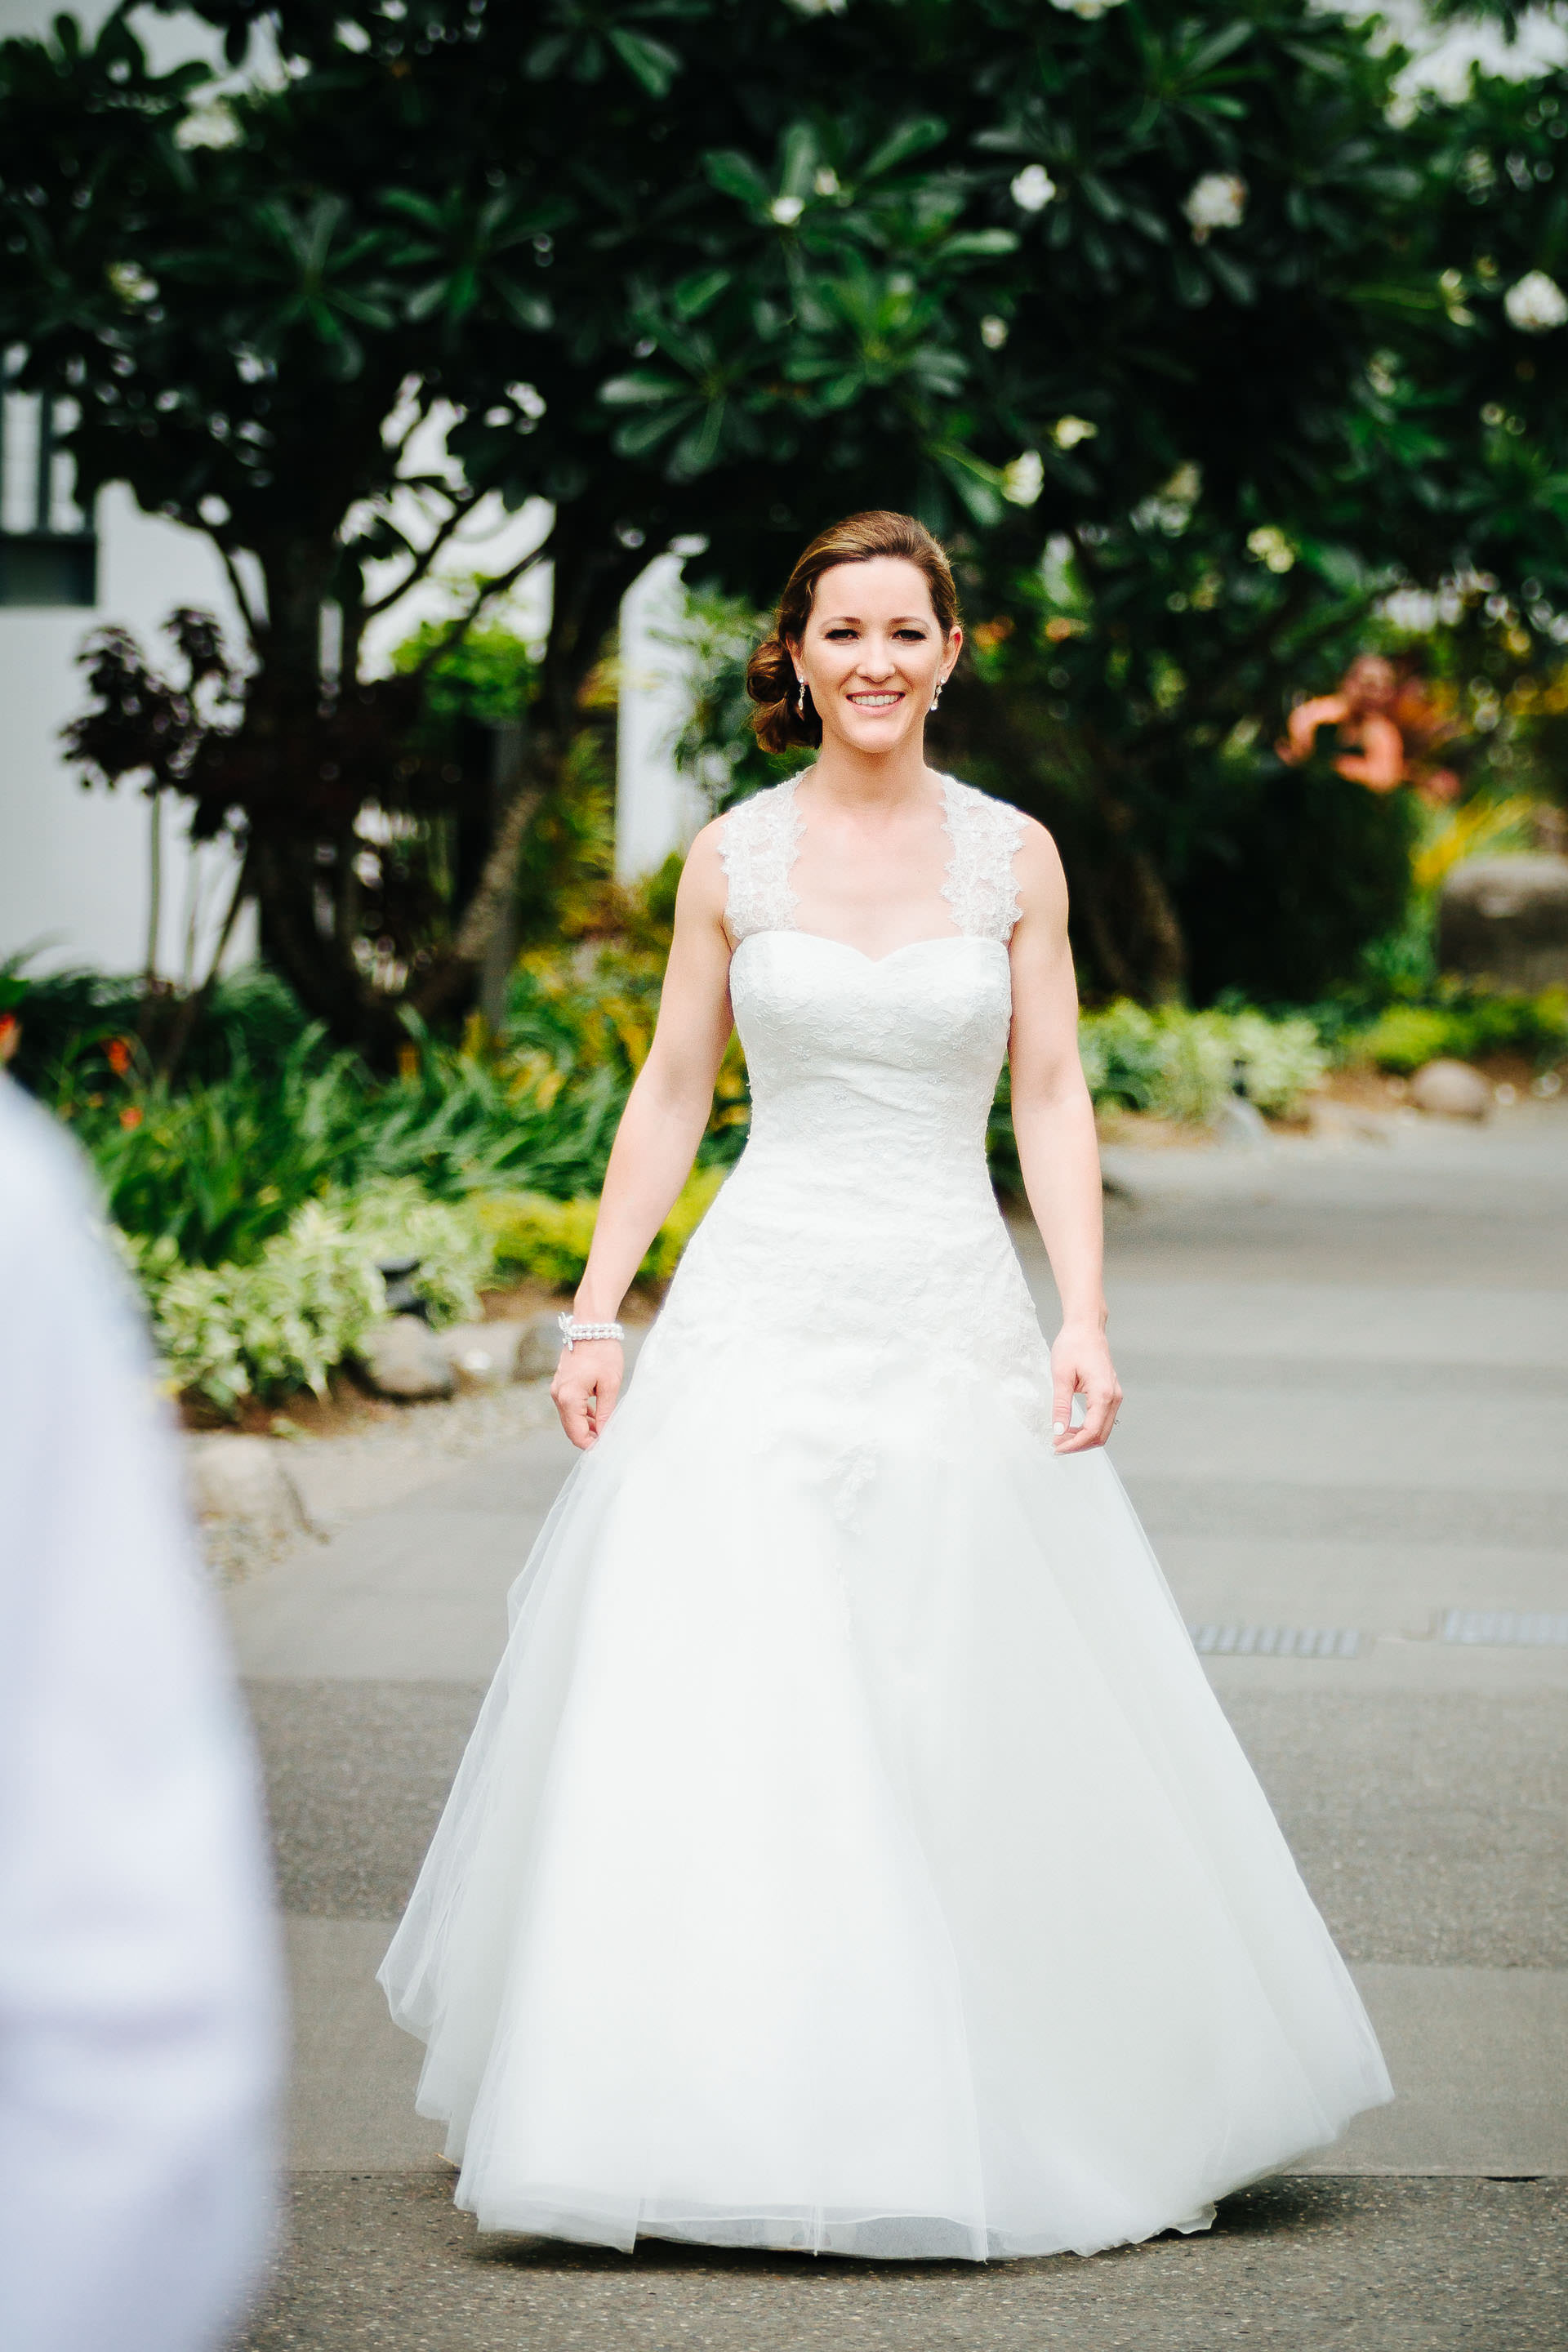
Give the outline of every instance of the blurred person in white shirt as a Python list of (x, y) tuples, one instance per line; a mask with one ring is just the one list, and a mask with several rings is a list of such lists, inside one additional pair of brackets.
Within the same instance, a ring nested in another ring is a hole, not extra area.
[(71, 1145), (9, 1079), (0, 1073), (0, 2344), (6, 2352), (202, 2352), (223, 2344), (245, 2313), (270, 2231), (279, 2016), (276, 1948), (252, 1754), (181, 1494), (178, 1453), (124, 1280), (100, 1230), (88, 1181)]

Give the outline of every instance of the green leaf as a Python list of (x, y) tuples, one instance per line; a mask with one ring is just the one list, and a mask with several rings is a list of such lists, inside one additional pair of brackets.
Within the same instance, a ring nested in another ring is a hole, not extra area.
[(547, 332), (553, 322), (553, 307), (544, 297), (520, 286), (508, 277), (497, 272), (490, 277), (491, 289), (508, 313), (517, 324), (536, 332)]
[(699, 273), (679, 281), (671, 290), (670, 302), (678, 315), (684, 320), (695, 319), (709, 309), (731, 281), (731, 272), (721, 268)]
[(704, 415), (688, 431), (672, 454), (671, 470), (683, 478), (689, 478), (707, 470), (718, 455), (722, 436), (725, 404), (716, 401), (709, 406)]
[(628, 419), (616, 427), (612, 436), (612, 445), (620, 455), (635, 457), (644, 456), (678, 430), (687, 411), (682, 409)]
[(606, 405), (624, 407), (650, 405), (686, 394), (689, 388), (683, 379), (645, 369), (640, 369), (605, 382), (598, 389), (598, 399)]
[(570, 38), (563, 33), (545, 37), (534, 45), (528, 54), (525, 68), (531, 79), (542, 79), (551, 77), (565, 59), (570, 50)]
[(1286, 40), (1280, 45), (1284, 52), (1308, 69), (1330, 79), (1342, 81), (1348, 78), (1345, 61), (1324, 47), (1310, 46), (1303, 42)]
[(433, 200), (412, 190), (394, 188), (383, 192), (379, 199), (382, 208), (405, 215), (435, 232), (442, 230), (446, 225), (446, 215), (443, 207)]
[(1250, 271), (1217, 244), (1211, 244), (1205, 252), (1208, 268), (1223, 290), (1240, 305), (1250, 306), (1256, 299), (1257, 292), (1256, 280)]
[(780, 193), (798, 196), (809, 194), (820, 152), (816, 133), (810, 125), (796, 121), (790, 126), (784, 138)]
[(1183, 80), (1196, 80), (1207, 74), (1219, 63), (1253, 37), (1255, 26), (1243, 16), (1221, 28), (1182, 61)]
[(623, 27), (607, 28), (605, 37), (627, 68), (653, 98), (666, 96), (683, 64), (679, 55), (667, 45)]
[(702, 158), (703, 167), (711, 184), (721, 193), (736, 198), (742, 203), (764, 212), (773, 200), (773, 189), (752, 161), (742, 153), (733, 150), (710, 152)]
[(864, 373), (858, 370), (837, 376), (817, 390), (814, 404), (822, 410), (830, 412), (847, 408), (866, 387), (867, 379)]
[(1016, 251), (1021, 242), (1014, 231), (996, 228), (961, 232), (943, 240), (934, 250), (933, 258), (943, 262), (968, 257), (979, 258), (998, 257)]
[(897, 166), (941, 142), (947, 134), (947, 124), (935, 116), (913, 118), (896, 128), (859, 169), (858, 178), (868, 181), (883, 175)]
[(428, 282), (405, 299), (405, 316), (416, 322), (428, 320), (443, 308), (447, 299), (448, 279), (437, 278)]
[(1211, 299), (1212, 281), (1192, 255), (1178, 246), (1173, 249), (1172, 260), (1173, 274), (1178, 299), (1184, 307), (1202, 308)]

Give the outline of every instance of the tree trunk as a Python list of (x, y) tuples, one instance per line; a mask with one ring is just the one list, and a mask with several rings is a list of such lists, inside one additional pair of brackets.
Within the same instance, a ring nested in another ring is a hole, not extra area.
[[(439, 759), (419, 750), (420, 688), (411, 677), (358, 682), (346, 664), (335, 695), (321, 678), (321, 613), (333, 583), (334, 548), (292, 544), (262, 551), (268, 604), (241, 726), (234, 736), (216, 743), (201, 781), (209, 830), (235, 805), (248, 820), (247, 863), (267, 952), (313, 1018), (381, 1065), (390, 1064), (404, 1034), (399, 1015), (404, 1004), (427, 1022), (450, 1017), (470, 1002), (488, 953), (503, 932), (522, 845), (537, 810), (554, 792), (580, 718), (580, 692), (616, 621), (621, 597), (647, 559), (619, 543), (607, 518), (563, 510), (554, 537), (554, 605), (534, 719), (507, 791), (492, 800), (489, 777), (470, 797), (481, 799), (493, 827), (467, 903), (447, 909), (419, 895), (431, 887), (428, 867), (403, 866), (399, 920), (389, 925), (409, 972), (402, 992), (380, 991), (359, 961), (363, 892), (353, 866), (364, 845), (354, 830), (367, 801), (436, 826), (464, 797)], [(358, 646), (359, 615), (344, 614), (344, 653)], [(390, 856), (384, 856), (382, 913), (386, 913)]]
[(1132, 851), (1129, 864), (1142, 934), (1142, 961), (1147, 994), (1156, 1003), (1177, 1003), (1184, 998), (1187, 971), (1187, 954), (1184, 936), (1176, 908), (1163, 879), (1149, 855), (1141, 848)]

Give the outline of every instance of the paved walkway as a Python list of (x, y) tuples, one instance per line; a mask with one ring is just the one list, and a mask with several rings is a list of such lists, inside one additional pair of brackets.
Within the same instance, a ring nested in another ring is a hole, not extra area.
[[(429, 1833), (502, 1637), (504, 1595), (571, 1456), (549, 1429), (429, 1478), (236, 1591), (233, 1619), (267, 1759), (297, 1992), (292, 2238), (250, 2346), (490, 2351), (712, 2346), (721, 2352), (1050, 2346), (1054, 2352), (1202, 2352), (1232, 2343), (1394, 2352), (1540, 2352), (1568, 2341), (1568, 1643), (1534, 1640), (1568, 1615), (1568, 1108), (1529, 1106), (1480, 1131), (1421, 1126), (1367, 1139), (1219, 1151), (1111, 1152), (1112, 1331), (1129, 1399), (1114, 1452), (1189, 1619), (1214, 1646), (1208, 1666), (1378, 2022), (1400, 2094), (1315, 2168), (1232, 2200), (1214, 2233), (1107, 2256), (987, 2269), (791, 2262), (645, 2246), (634, 2258), (475, 2236), (410, 2101), (419, 2052), (390, 2026), (371, 1978)], [(1030, 1276), (1048, 1294), (1048, 1274), (1021, 1236)]]

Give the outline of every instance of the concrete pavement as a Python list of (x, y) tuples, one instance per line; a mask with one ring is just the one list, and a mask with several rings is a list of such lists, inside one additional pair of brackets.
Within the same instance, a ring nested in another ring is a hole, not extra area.
[[(410, 2101), (420, 2053), (391, 2027), (370, 1978), (407, 1889), (500, 1643), (504, 1595), (571, 1458), (550, 1430), (426, 1479), (234, 1593), (234, 1624), (268, 1762), (296, 1984), (295, 2233), (252, 2346), (1006, 2346), (1194, 2347), (1237, 2343), (1503, 2352), (1568, 2343), (1563, 2237), (1568, 2209), (1568, 1646), (1470, 1645), (1439, 1638), (1454, 1609), (1568, 1613), (1568, 1109), (1531, 1106), (1481, 1131), (1416, 1126), (1377, 1142), (1110, 1154), (1112, 1330), (1128, 1400), (1114, 1454), (1190, 1622), (1252, 1632), (1333, 1627), (1357, 1636), (1353, 1656), (1217, 1655), (1205, 1661), (1379, 2025), (1400, 2095), (1312, 2169), (1232, 2200), (1214, 2235), (1110, 2256), (987, 2271), (790, 2263), (647, 2246), (631, 2259), (474, 2237)], [(1026, 1271), (1047, 1295), (1044, 1262), (1021, 1234)]]

